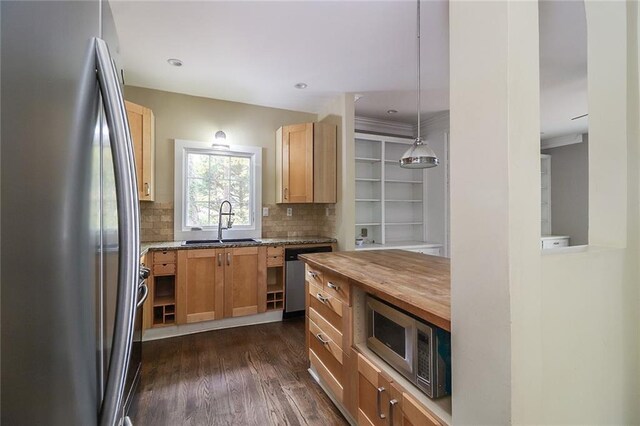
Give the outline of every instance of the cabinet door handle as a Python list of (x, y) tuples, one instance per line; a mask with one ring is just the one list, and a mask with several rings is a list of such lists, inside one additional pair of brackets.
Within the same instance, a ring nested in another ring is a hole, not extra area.
[(329, 299), (321, 294), (322, 293), (318, 293), (317, 296), (318, 300), (319, 300), (323, 303), (327, 303)]
[(394, 415), (393, 413), (395, 405), (399, 404), (397, 403), (399, 402), (395, 399), (393, 399), (389, 401), (389, 415), (388, 424), (389, 426), (393, 426), (394, 422)]
[(218, 265), (219, 267), (222, 266), (222, 254), (220, 253), (218, 253), (217, 258)]
[(327, 286), (332, 289), (336, 291), (339, 291), (340, 287), (337, 285), (329, 281), (328, 283), (327, 281)]
[(288, 188), (284, 188), (284, 199), (287, 200), (288, 198)]
[(377, 390), (376, 402), (377, 404), (377, 413), (380, 419), (382, 419), (386, 418), (385, 413), (384, 415), (381, 411), (381, 397), (382, 393), (386, 390), (384, 387), (378, 387)]
[(150, 196), (150, 187), (149, 183), (145, 183), (144, 186), (145, 184), (145, 194), (146, 196)]
[(231, 265), (231, 253), (227, 253), (227, 265)]
[(325, 345), (329, 344), (329, 340), (326, 340), (322, 338), (322, 334), (320, 333), (314, 336), (324, 345)]

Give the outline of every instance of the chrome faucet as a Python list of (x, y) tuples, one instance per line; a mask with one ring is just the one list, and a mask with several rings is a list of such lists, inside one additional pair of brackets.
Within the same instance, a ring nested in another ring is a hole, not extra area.
[[(232, 212), (232, 205), (228, 200), (224, 200), (221, 204), (219, 208), (218, 231), (218, 240), (222, 240), (222, 233), (223, 229), (231, 229), (233, 222), (233, 216), (236, 214)], [(228, 216), (226, 227), (222, 228), (222, 216)], [(229, 204), (229, 210), (227, 213), (223, 213), (223, 208), (225, 204)]]

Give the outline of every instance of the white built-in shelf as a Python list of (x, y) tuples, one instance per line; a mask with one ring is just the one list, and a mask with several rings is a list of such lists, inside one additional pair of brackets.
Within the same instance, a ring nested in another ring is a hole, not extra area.
[(361, 157), (356, 157), (355, 160), (356, 162), (371, 163), (376, 163), (381, 162), (381, 159), (379, 158)]
[(389, 179), (385, 179), (385, 182), (388, 183), (397, 183), (416, 184), (423, 184), (423, 181), (419, 180), (409, 180)]
[[(356, 183), (355, 206), (355, 236), (366, 234), (365, 240), (370, 243), (360, 247), (384, 248), (386, 242), (393, 241), (420, 240), (426, 237), (424, 228), (426, 210), (424, 200), (425, 187), (424, 183), (425, 175), (422, 170), (400, 168), (399, 158), (413, 143), (413, 138), (396, 137), (357, 133), (355, 139), (355, 179)], [(418, 241), (423, 247), (426, 241)]]

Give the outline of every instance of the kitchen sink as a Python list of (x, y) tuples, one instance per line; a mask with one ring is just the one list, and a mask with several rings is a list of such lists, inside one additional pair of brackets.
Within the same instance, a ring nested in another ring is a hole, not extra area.
[(221, 244), (220, 240), (214, 239), (216, 240), (187, 240), (182, 243), (182, 245), (198, 245)]
[(248, 238), (242, 238), (240, 239), (228, 239), (216, 240), (218, 239), (210, 240), (187, 240), (182, 243), (182, 245), (209, 245), (214, 244), (237, 243), (249, 243), (258, 242), (254, 239)]

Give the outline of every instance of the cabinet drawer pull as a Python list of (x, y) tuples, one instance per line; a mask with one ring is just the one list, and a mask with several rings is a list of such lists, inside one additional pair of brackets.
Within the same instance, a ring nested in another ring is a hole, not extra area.
[(227, 265), (231, 265), (231, 253), (227, 253)]
[(341, 287), (329, 281), (328, 283), (327, 281), (327, 286), (332, 289), (336, 291), (339, 291), (340, 288)]
[(308, 275), (312, 277), (313, 278), (315, 278), (319, 275), (316, 272), (312, 271), (308, 271)]
[(144, 186), (145, 184), (145, 194), (146, 196), (150, 196), (150, 187), (149, 183), (145, 183)]
[(222, 254), (220, 253), (218, 253), (217, 258), (218, 265), (219, 267), (222, 266)]
[(322, 338), (322, 334), (320, 333), (314, 336), (324, 345), (325, 345), (329, 344), (329, 340), (326, 340)]
[(323, 303), (327, 303), (329, 299), (325, 296), (324, 296), (320, 293), (318, 293), (317, 296), (318, 300), (319, 300)]
[(394, 419), (393, 411), (396, 404), (397, 406), (398, 402), (396, 399), (391, 399), (389, 402), (389, 419), (388, 424), (389, 426), (393, 426), (394, 422), (393, 417)]
[(386, 390), (384, 387), (378, 387), (377, 390), (376, 402), (377, 404), (377, 413), (380, 419), (382, 419), (386, 418), (385, 413), (384, 415), (381, 411), (381, 397), (382, 393)]

